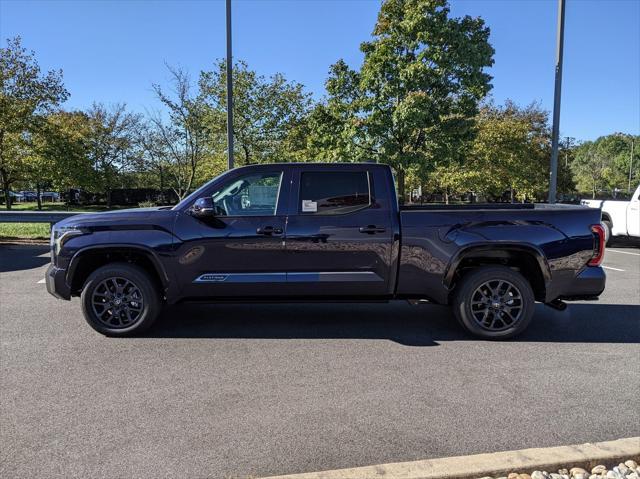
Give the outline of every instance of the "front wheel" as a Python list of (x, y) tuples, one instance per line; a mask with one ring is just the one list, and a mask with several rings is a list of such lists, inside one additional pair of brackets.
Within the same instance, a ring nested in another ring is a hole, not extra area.
[(455, 292), (452, 304), (454, 314), (460, 323), (467, 331), (476, 336), (485, 339), (509, 339), (523, 332), (529, 324), (533, 316), (535, 305), (535, 298), (529, 282), (519, 273), (507, 267), (501, 266), (485, 266), (472, 271), (463, 277)]
[(147, 273), (141, 268), (127, 263), (112, 263), (97, 269), (89, 276), (82, 290), (81, 299), (83, 313), (86, 320), (93, 329), (107, 336), (124, 336), (141, 333), (151, 327), (161, 309), (161, 303), (154, 283)]

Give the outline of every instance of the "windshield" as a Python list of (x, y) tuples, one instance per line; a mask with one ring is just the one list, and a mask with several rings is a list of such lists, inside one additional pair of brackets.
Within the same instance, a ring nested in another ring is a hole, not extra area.
[(233, 170), (228, 170), (215, 177), (207, 182), (187, 196), (171, 209), (176, 210), (182, 209), (185, 205), (198, 198), (203, 196), (205, 190), (214, 182), (226, 175), (230, 173)]

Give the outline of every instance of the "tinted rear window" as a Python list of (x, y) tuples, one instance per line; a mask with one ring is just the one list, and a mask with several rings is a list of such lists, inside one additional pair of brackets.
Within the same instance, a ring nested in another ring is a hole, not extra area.
[(301, 177), (299, 204), (299, 212), (303, 214), (343, 214), (358, 210), (370, 204), (370, 194), (369, 181), (367, 172), (302, 172)]

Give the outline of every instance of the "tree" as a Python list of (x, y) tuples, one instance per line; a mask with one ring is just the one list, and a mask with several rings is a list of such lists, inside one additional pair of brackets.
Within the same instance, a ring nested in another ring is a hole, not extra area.
[[(292, 137), (300, 132), (311, 105), (310, 93), (305, 92), (302, 84), (287, 81), (283, 75), (277, 73), (268, 79), (249, 69), (245, 62), (239, 62), (234, 65), (233, 73), (234, 103), (234, 138), (240, 164), (246, 165), (254, 163), (290, 161)], [(207, 122), (213, 135), (217, 134), (217, 138), (223, 138), (226, 131), (226, 61), (220, 60), (213, 71), (202, 71), (199, 82), (200, 90), (208, 108)]]
[(557, 189), (559, 193), (570, 193), (575, 192), (576, 186), (571, 169), (571, 165), (575, 157), (575, 148), (576, 140), (572, 137), (566, 137), (560, 143), (558, 167), (558, 174)]
[(11, 208), (10, 189), (12, 184), (24, 177), (25, 171), (24, 161), (27, 156), (32, 134), (42, 126), (44, 114), (53, 110), (69, 96), (63, 85), (61, 70), (42, 74), (33, 52), (28, 52), (22, 45), (20, 36), (8, 40), (6, 48), (0, 49), (0, 182), (4, 193), (7, 209)]
[(549, 168), (550, 136), (548, 121), (548, 113), (535, 104), (522, 108), (508, 100), (504, 106), (484, 105), (477, 118), (477, 134), (468, 153), (468, 157), (462, 165), (453, 164), (438, 166), (430, 178), (431, 185), (443, 191), (460, 193), (471, 191), (482, 194), (490, 198), (502, 198), (505, 192), (509, 192), (509, 198), (512, 202), (516, 199), (524, 200), (542, 196), (546, 188), (546, 179)]
[(371, 138), (366, 135), (362, 116), (359, 114), (363, 93), (360, 88), (360, 74), (350, 68), (342, 59), (330, 67), (328, 79), (325, 84), (328, 96), (324, 101), (317, 104), (311, 111), (305, 124), (306, 128), (305, 156), (316, 161), (341, 162), (350, 162), (369, 161), (380, 158), (380, 154)]
[(127, 112), (125, 104), (118, 104), (109, 108), (101, 104), (94, 104), (86, 113), (88, 120), (88, 129), (86, 141), (86, 148), (87, 156), (92, 166), (94, 178), (93, 185), (97, 190), (105, 193), (108, 207), (111, 206), (111, 192), (117, 184), (120, 174), (134, 168), (137, 163), (140, 153), (136, 140), (136, 134), (140, 120), (140, 115)]
[[(635, 169), (631, 163), (631, 135), (616, 133), (611, 135), (604, 136), (592, 141), (585, 142), (576, 149), (575, 158), (571, 165), (576, 181), (578, 190), (584, 192), (589, 191), (593, 199), (601, 191), (615, 192), (629, 189), (629, 173), (631, 168), (631, 177), (637, 179), (640, 175), (640, 162), (636, 153), (633, 162)], [(640, 137), (634, 136), (634, 144), (638, 144)]]
[(169, 185), (169, 177), (170, 162), (162, 135), (158, 128), (153, 125), (153, 122), (141, 122), (137, 131), (137, 140), (141, 148), (141, 154), (138, 158), (137, 171), (148, 178), (147, 184), (157, 185), (160, 190), (164, 190)]
[(173, 90), (173, 96), (169, 94), (158, 85), (152, 85), (156, 95), (167, 111), (168, 121), (164, 120), (159, 114), (151, 117), (151, 127), (143, 145), (148, 162), (156, 168), (162, 176), (162, 184), (166, 173), (170, 178), (170, 185), (180, 200), (191, 190), (198, 171), (204, 160), (209, 144), (211, 131), (205, 120), (206, 111), (202, 93), (194, 97), (191, 92), (192, 86), (188, 75), (184, 70), (168, 67), (171, 75)]
[(45, 184), (60, 190), (72, 188), (90, 188), (93, 176), (93, 172), (88, 153), (88, 141), (90, 130), (89, 118), (84, 112), (78, 111), (67, 112), (59, 111), (47, 115), (44, 124), (32, 137), (30, 152), (26, 161), (26, 172), (31, 184), (35, 184), (38, 200), (38, 209), (41, 209), (40, 190)]
[(355, 127), (354, 144), (370, 158), (383, 161), (392, 165), (397, 173), (399, 195), (404, 198), (405, 176), (410, 167), (418, 167), (423, 175), (439, 165), (462, 159), (464, 149), (473, 138), (473, 126), (479, 103), (490, 90), (490, 76), (483, 70), (493, 64), (493, 49), (488, 41), (489, 31), (482, 19), (469, 17), (451, 18), (447, 0), (386, 0), (382, 5), (373, 34), (373, 39), (360, 45), (365, 59), (359, 72), (346, 68), (344, 62), (338, 62), (332, 69), (332, 78), (328, 81), (341, 94), (346, 92), (347, 102), (342, 101), (338, 95), (329, 91), (329, 102), (343, 102), (351, 114), (343, 123), (341, 139)]

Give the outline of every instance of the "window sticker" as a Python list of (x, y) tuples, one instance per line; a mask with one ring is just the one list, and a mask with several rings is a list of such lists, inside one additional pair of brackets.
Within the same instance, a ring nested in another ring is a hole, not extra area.
[(317, 212), (317, 202), (316, 202), (312, 200), (302, 200), (302, 212)]

